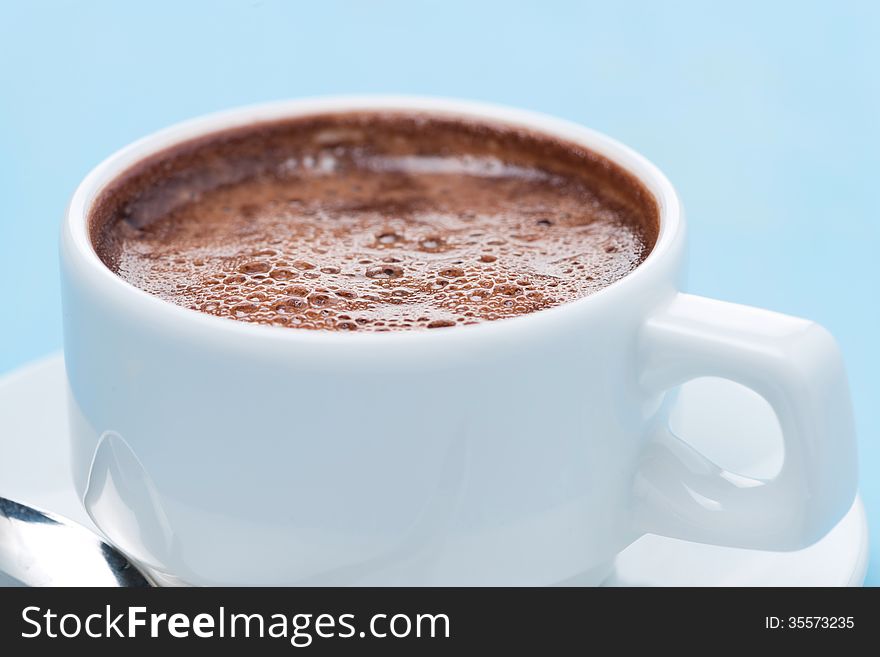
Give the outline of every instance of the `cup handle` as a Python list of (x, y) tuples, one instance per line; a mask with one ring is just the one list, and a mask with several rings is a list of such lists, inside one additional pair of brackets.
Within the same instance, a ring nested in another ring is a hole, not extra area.
[(776, 413), (784, 439), (784, 463), (778, 475), (771, 480), (753, 479), (721, 469), (671, 433), (665, 424), (645, 446), (635, 481), (635, 520), (637, 530), (691, 541), (735, 547), (772, 550), (798, 550), (818, 540), (844, 516), (854, 500), (857, 486), (857, 454), (850, 398), (842, 357), (834, 338), (817, 323), (768, 311), (686, 294), (680, 294), (647, 321), (641, 339), (642, 384), (649, 395), (661, 395), (668, 389), (700, 376), (718, 376), (745, 385), (764, 397)]

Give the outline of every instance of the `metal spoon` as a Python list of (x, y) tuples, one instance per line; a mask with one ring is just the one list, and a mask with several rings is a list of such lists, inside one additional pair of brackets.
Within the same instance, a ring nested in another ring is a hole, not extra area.
[(154, 581), (116, 549), (105, 542), (95, 533), (68, 519), (0, 497), (0, 586), (91, 586), (114, 587), (147, 587), (155, 585)]

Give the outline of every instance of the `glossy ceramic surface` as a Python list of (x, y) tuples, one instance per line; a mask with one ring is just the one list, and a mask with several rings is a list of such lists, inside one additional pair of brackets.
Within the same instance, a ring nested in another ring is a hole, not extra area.
[[(826, 536), (805, 550), (778, 552), (729, 548), (689, 542), (653, 535), (643, 536), (619, 554), (605, 586), (858, 586), (864, 580), (867, 557), (867, 525), (861, 503), (858, 499), (851, 510)], [(0, 446), (6, 458), (0, 459), (0, 485), (13, 497), (61, 514), (97, 532), (74, 491), (69, 462), (69, 433), (66, 406), (67, 385), (62, 358), (58, 355), (36, 362), (0, 379)], [(670, 412), (670, 426), (673, 432), (726, 468), (754, 477), (773, 477), (782, 463), (781, 434), (770, 406), (750, 390), (719, 379), (700, 378), (683, 386)], [(578, 584), (582, 578), (576, 576), (563, 583)]]
[[(725, 546), (796, 550), (817, 540), (842, 518), (853, 502), (856, 486), (855, 445), (846, 379), (835, 341), (817, 324), (777, 314), (678, 293), (683, 262), (684, 226), (677, 195), (661, 172), (629, 148), (583, 127), (541, 115), (474, 103), (412, 98), (351, 98), (285, 102), (236, 110), (181, 124), (135, 143), (98, 166), (76, 190), (62, 230), (62, 282), (75, 485), (91, 518), (117, 546), (152, 567), (198, 584), (547, 584), (588, 572), (596, 584), (606, 576), (616, 554), (646, 532)], [(641, 178), (658, 199), (662, 214), (660, 239), (651, 255), (633, 274), (586, 299), (521, 318), (446, 331), (353, 335), (252, 326), (184, 310), (131, 287), (101, 265), (88, 241), (85, 218), (90, 204), (106, 183), (138, 159), (185, 139), (226, 127), (293, 115), (355, 108), (414, 109), (518, 124), (576, 141), (611, 158)], [(772, 480), (745, 477), (718, 467), (666, 431), (670, 389), (690, 378), (715, 374), (741, 382), (763, 395), (775, 410), (784, 434), (785, 463)]]

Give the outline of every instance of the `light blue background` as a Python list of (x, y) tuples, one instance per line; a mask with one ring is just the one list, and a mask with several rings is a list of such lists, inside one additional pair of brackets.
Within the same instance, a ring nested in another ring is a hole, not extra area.
[(880, 297), (877, 259), (880, 246), (880, 2), (738, 2), (734, 3), (626, 2), (359, 2), (90, 2), (0, 1), (0, 374), (61, 346), (56, 234), (67, 196), (90, 168), (125, 143), (170, 123), (205, 112), (256, 101), (321, 94), (387, 92), (445, 95), (494, 101), (548, 112), (587, 124), (628, 143), (658, 164), (678, 187), (690, 216), (692, 292), (770, 308), (820, 321), (839, 338), (848, 361), (861, 445), (861, 487), (873, 524), (870, 584), (880, 585), (880, 407)]

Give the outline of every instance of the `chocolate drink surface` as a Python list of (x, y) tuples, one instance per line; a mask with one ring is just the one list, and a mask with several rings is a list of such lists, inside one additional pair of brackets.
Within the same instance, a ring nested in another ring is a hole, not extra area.
[(172, 303), (201, 312), (237, 320), (304, 329), (372, 331), (393, 331), (458, 326), (524, 315), (588, 296), (627, 275), (648, 256), (658, 233), (658, 208), (652, 195), (637, 179), (615, 164), (579, 146), (519, 128), (440, 115), (394, 112), (354, 112), (311, 116), (229, 130), (187, 142), (146, 159), (111, 184), (96, 202), (90, 220), (91, 239), (100, 258), (114, 273), (135, 286)]

